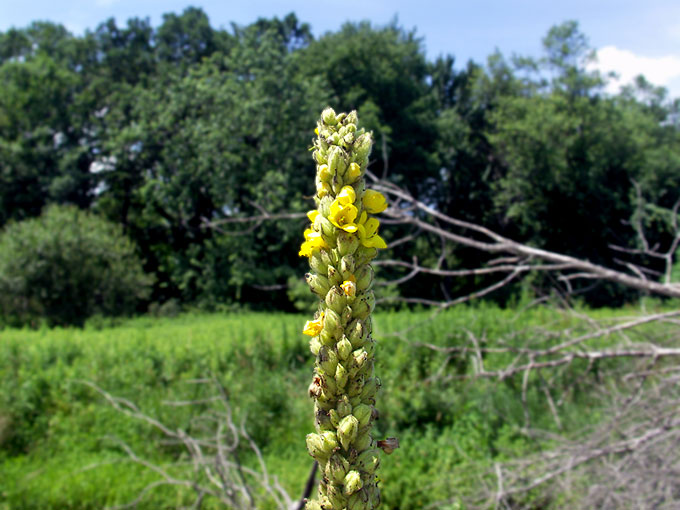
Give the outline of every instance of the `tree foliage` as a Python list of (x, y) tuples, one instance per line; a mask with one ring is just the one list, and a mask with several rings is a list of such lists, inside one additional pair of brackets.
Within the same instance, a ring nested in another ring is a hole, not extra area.
[[(373, 173), (405, 187), (416, 197), (450, 215), (485, 225), (518, 240), (610, 265), (616, 263), (610, 244), (633, 248), (638, 240), (630, 224), (643, 201), (669, 211), (680, 196), (680, 102), (642, 79), (613, 96), (603, 92), (606, 78), (588, 69), (593, 53), (575, 21), (555, 26), (546, 34), (542, 58), (506, 57), (496, 51), (484, 65), (470, 61), (459, 67), (451, 54), (428, 61), (421, 39), (393, 23), (379, 28), (365, 22), (348, 24), (315, 40), (308, 25), (294, 17), (260, 19), (250, 25), (215, 30), (203, 10), (190, 7), (180, 14), (167, 13), (158, 27), (136, 17), (120, 27), (112, 18), (78, 38), (59, 25), (41, 21), (0, 35), (0, 224), (37, 216), (46, 204), (69, 204), (93, 210), (117, 224), (138, 244), (147, 271), (155, 276), (152, 299), (213, 306), (237, 301), (255, 307), (294, 308), (286, 288), (290, 278), (305, 272), (297, 254), (302, 222), (269, 221), (257, 229), (226, 222), (255, 215), (306, 211), (313, 188), (312, 163), (306, 150), (317, 113), (328, 104), (339, 110), (357, 109), (364, 124), (377, 139), (370, 166)], [(479, 254), (457, 247), (444, 260), (434, 259), (435, 247), (426, 240), (394, 246), (392, 257), (450, 268), (472, 266)], [(403, 293), (436, 298), (480, 285), (484, 279), (448, 280), (444, 288), (422, 275)], [(669, 230), (649, 213), (645, 218), (650, 240), (667, 241)], [(611, 288), (586, 295), (593, 304), (611, 299)], [(385, 228), (388, 242), (410, 232)]]
[(148, 296), (150, 277), (145, 274), (132, 242), (122, 235), (120, 227), (73, 206), (68, 207), (52, 205), (39, 217), (10, 224), (0, 236), (0, 307), (4, 320), (14, 325), (35, 324), (45, 320), (51, 325), (81, 325), (86, 318), (94, 314), (111, 315), (134, 312), (139, 302)]

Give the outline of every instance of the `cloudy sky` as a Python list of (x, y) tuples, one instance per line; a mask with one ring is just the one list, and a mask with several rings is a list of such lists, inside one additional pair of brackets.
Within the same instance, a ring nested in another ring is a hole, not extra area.
[(414, 29), (423, 40), (428, 57), (433, 58), (442, 54), (453, 54), (461, 65), (470, 58), (482, 63), (497, 47), (506, 55), (513, 54), (539, 56), (541, 47), (541, 39), (552, 25), (571, 19), (577, 20), (593, 48), (597, 49), (600, 70), (618, 72), (621, 81), (611, 84), (612, 91), (642, 72), (650, 82), (668, 87), (673, 97), (680, 97), (680, 2), (676, 0), (583, 0), (557, 1), (533, 0), (418, 0), (342, 0), (333, 2), (325, 0), (276, 2), (272, 0), (251, 0), (239, 2), (223, 0), (94, 0), (0, 0), (0, 31), (13, 26), (22, 27), (34, 20), (48, 20), (61, 23), (75, 33), (94, 28), (108, 17), (115, 17), (121, 24), (131, 17), (150, 18), (155, 25), (161, 22), (163, 12), (180, 12), (189, 5), (199, 6), (207, 13), (214, 27), (229, 27), (231, 22), (247, 24), (260, 17), (282, 16), (294, 10), (299, 19), (310, 24), (315, 35), (337, 29), (345, 21), (369, 20), (377, 25), (385, 25), (396, 16), (400, 25), (407, 29)]

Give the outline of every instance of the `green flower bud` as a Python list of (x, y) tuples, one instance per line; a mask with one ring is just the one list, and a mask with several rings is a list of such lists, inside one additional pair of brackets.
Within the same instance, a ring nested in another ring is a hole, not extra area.
[(371, 510), (370, 503), (370, 498), (367, 492), (363, 489), (358, 491), (350, 496), (348, 501), (347, 510)]
[(350, 341), (354, 349), (364, 346), (363, 345), (367, 335), (367, 330), (363, 321), (356, 319), (349, 324), (347, 330), (347, 337)]
[(366, 352), (368, 356), (368, 357), (372, 357), (374, 353), (375, 349), (375, 342), (374, 340), (369, 338), (367, 342), (364, 344), (363, 348)]
[(343, 482), (343, 493), (348, 496), (360, 490), (363, 486), (359, 472), (355, 470), (350, 470), (346, 475)]
[[(322, 388), (325, 395), (329, 398), (333, 398), (337, 395), (338, 391), (338, 386), (336, 382), (333, 374), (325, 374), (322, 378)], [(337, 373), (337, 367), (336, 370)]]
[(332, 265), (328, 265), (327, 276), (329, 283), (332, 286), (339, 285), (343, 282), (341, 273)]
[(345, 116), (342, 121), (345, 125), (354, 124), (355, 126), (358, 122), (358, 116), (356, 110), (353, 110)]
[(318, 252), (314, 252), (310, 259), (310, 267), (320, 275), (326, 275), (328, 270), (328, 264), (322, 260), (322, 253), (325, 253), (325, 250), (321, 250)]
[(371, 446), (372, 440), (370, 435), (370, 431), (366, 430), (357, 435), (357, 437), (353, 443), (353, 447), (358, 451), (363, 451), (367, 449)]
[(318, 354), (319, 356), (318, 360), (320, 368), (327, 374), (334, 374), (338, 363), (338, 357), (335, 351), (327, 346), (322, 346), (320, 349)]
[(313, 337), (310, 341), (310, 350), (314, 355), (318, 355), (322, 346), (319, 336), (316, 337)]
[(349, 463), (343, 456), (336, 453), (332, 455), (325, 469), (325, 475), (330, 481), (336, 484), (343, 484), (346, 475), (350, 467)]
[(347, 505), (347, 500), (344, 496), (340, 487), (332, 484), (327, 484), (327, 496), (332, 506), (329, 508), (336, 509), (344, 509)]
[(329, 412), (329, 416), (331, 423), (336, 430), (338, 426), (341, 419), (336, 409), (331, 409)]
[(352, 352), (352, 345), (348, 339), (344, 335), (337, 345), (338, 355), (339, 359), (344, 361), (348, 359)]
[(317, 431), (327, 431), (335, 429), (333, 428), (331, 423), (330, 418), (328, 413), (317, 406), (317, 410), (315, 414), (315, 418), (317, 429)]
[(352, 353), (353, 361), (352, 367), (350, 371), (350, 375), (353, 376), (357, 374), (365, 366), (369, 356), (365, 349), (358, 349)]
[(355, 269), (355, 260), (352, 255), (348, 254), (348, 255), (343, 256), (340, 262), (340, 270), (343, 280), (348, 280), (354, 275)]
[(374, 473), (379, 465), (380, 461), (379, 450), (375, 449), (368, 449), (359, 454), (355, 464), (363, 471), (370, 475)]
[(326, 237), (330, 238), (334, 238), (336, 235), (336, 229), (330, 221), (325, 217), (321, 214), (317, 214), (314, 224), (316, 230), (321, 232), (325, 239)]
[(324, 123), (332, 126), (337, 124), (338, 120), (335, 112), (331, 107), (324, 109), (321, 115), (321, 117)]
[(328, 307), (332, 310), (338, 314), (341, 314), (344, 310), (346, 303), (346, 298), (345, 294), (339, 286), (333, 286), (325, 295), (325, 302)]
[(355, 156), (359, 160), (367, 158), (371, 151), (372, 145), (372, 139), (370, 133), (366, 133), (356, 138), (353, 148)]
[(366, 402), (367, 400), (375, 397), (380, 386), (380, 382), (379, 379), (374, 377), (368, 380), (364, 386), (361, 393), (362, 401)]
[[(331, 196), (324, 196), (319, 203), (319, 207), (320, 215), (326, 218), (330, 215), (330, 208), (334, 200)], [(326, 262), (327, 264), (330, 262)]]
[(352, 308), (353, 312), (353, 317), (364, 320), (367, 319), (370, 313), (370, 307), (367, 301), (366, 296), (365, 294), (357, 296), (354, 303)]
[(322, 297), (326, 296), (330, 288), (328, 280), (325, 276), (318, 274), (306, 273), (305, 278), (312, 291), (319, 296)]
[(334, 334), (338, 331), (340, 324), (340, 317), (338, 313), (331, 309), (327, 309), (324, 316), (323, 326), (324, 330), (326, 330)]
[(369, 424), (371, 417), (372, 411), (372, 407), (364, 404), (361, 404), (355, 407), (354, 406), (352, 413), (357, 419), (360, 427), (364, 427)]
[[(336, 146), (331, 146), (328, 152), (328, 169), (332, 176), (335, 177), (339, 174), (338, 168), (340, 163), (343, 158), (343, 149)], [(339, 137), (336, 133), (336, 136), (339, 140)]]
[(345, 256), (350, 255), (354, 253), (358, 247), (360, 243), (358, 236), (343, 231), (339, 231), (337, 238), (337, 246), (341, 256)]
[(362, 392), (364, 385), (364, 378), (361, 376), (354, 376), (349, 383), (346, 389), (346, 392), (349, 397), (354, 397), (362, 394)]
[(374, 277), (374, 270), (369, 264), (365, 264), (357, 269), (356, 274), (355, 273), (357, 291), (359, 292), (364, 291), (368, 289), (372, 286)]
[(343, 395), (338, 403), (337, 408), (338, 413), (341, 419), (342, 419), (351, 414), (352, 410), (352, 406), (349, 402), (349, 399), (347, 395)]
[(336, 369), (335, 376), (335, 380), (339, 388), (344, 388), (347, 383), (348, 379), (348, 373), (344, 366), (340, 363), (338, 363)]
[(327, 330), (328, 329), (323, 329), (319, 336), (320, 342), (325, 346), (330, 346), (336, 344), (335, 332)]
[(356, 437), (358, 432), (358, 421), (353, 415), (349, 415), (342, 419), (337, 430), (337, 436), (342, 446), (345, 450), (348, 450), (351, 443)]
[(326, 457), (330, 456), (330, 452), (326, 453), (327, 452), (324, 441), (321, 435), (313, 433), (306, 436), (306, 443), (309, 454), (317, 460)]
[(318, 502), (314, 500), (308, 500), (305, 505), (305, 510), (323, 510), (322, 507), (319, 502)]

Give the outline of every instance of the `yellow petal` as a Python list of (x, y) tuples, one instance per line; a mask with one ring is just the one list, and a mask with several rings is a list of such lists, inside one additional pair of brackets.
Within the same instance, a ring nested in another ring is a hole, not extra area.
[(376, 214), (384, 211), (387, 207), (387, 202), (385, 198), (381, 193), (374, 190), (368, 189), (365, 193), (362, 199), (362, 203), (367, 211), (372, 214)]
[(360, 166), (356, 163), (352, 162), (349, 167), (347, 174), (347, 179), (348, 177), (349, 182), (353, 182), (357, 180), (360, 176), (361, 174), (361, 170)]
[(336, 199), (341, 205), (345, 206), (354, 203), (356, 199), (356, 193), (353, 187), (349, 186), (344, 186), (341, 190)]
[(314, 223), (315, 220), (319, 213), (319, 211), (317, 210), (311, 210), (306, 213), (311, 222)]

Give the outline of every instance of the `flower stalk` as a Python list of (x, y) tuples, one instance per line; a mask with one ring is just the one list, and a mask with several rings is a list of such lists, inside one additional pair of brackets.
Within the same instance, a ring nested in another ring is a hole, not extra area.
[(318, 208), (307, 213), (311, 224), (305, 232), (299, 255), (309, 257), (311, 271), (305, 276), (311, 289), (320, 298), (318, 310), (313, 320), (306, 322), (302, 332), (311, 337), (310, 348), (316, 359), (313, 378), (308, 392), (315, 402), (315, 432), (306, 437), (308, 453), (318, 461), (322, 477), (319, 486), (317, 499), (307, 501), (306, 510), (372, 510), (380, 505), (380, 496), (376, 474), (380, 460), (378, 444), (371, 436), (372, 423), (377, 417), (375, 398), (381, 382), (374, 375), (374, 359), (375, 343), (371, 335), (372, 327), (371, 314), (375, 306), (375, 298), (372, 289), (374, 273), (369, 263), (386, 244), (379, 234), (379, 220), (373, 217), (387, 208), (385, 197), (377, 191), (366, 189), (364, 177), (372, 144), (371, 134), (357, 127), (357, 112), (335, 114), (332, 108), (326, 108), (317, 124), (313, 156), (317, 165), (315, 202)]

